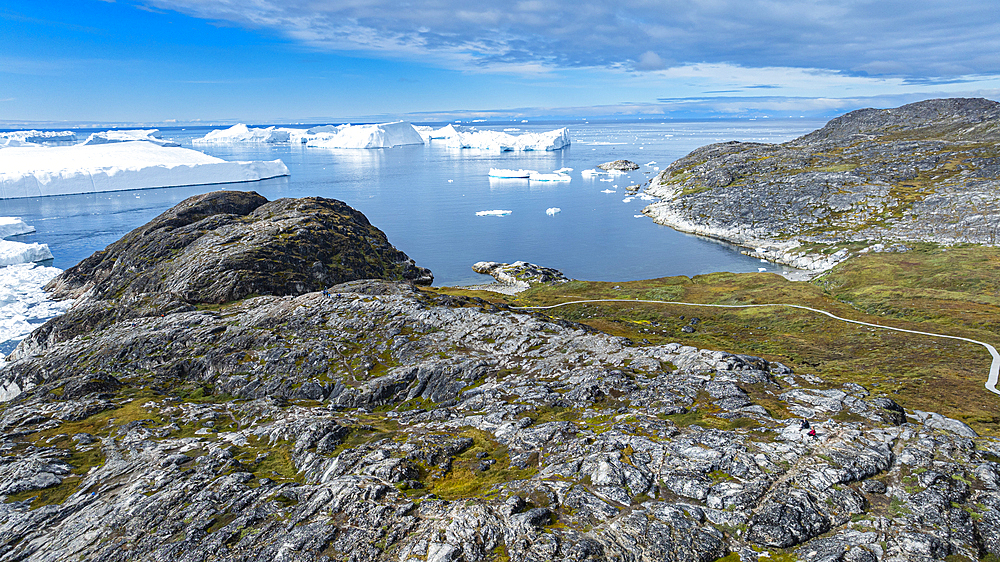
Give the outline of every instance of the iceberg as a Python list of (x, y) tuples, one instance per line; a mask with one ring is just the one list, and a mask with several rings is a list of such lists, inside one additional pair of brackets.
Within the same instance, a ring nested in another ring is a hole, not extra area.
[(459, 133), (455, 136), (448, 139), (448, 146), (452, 148), (473, 148), (500, 152), (509, 151), (551, 151), (561, 149), (571, 144), (568, 129), (563, 128), (542, 133), (527, 133), (519, 135), (511, 135), (507, 133), (495, 131), (478, 131)]
[(306, 140), (306, 146), (322, 148), (339, 148), (358, 149), (389, 148), (407, 145), (424, 145), (424, 140), (415, 128), (409, 122), (397, 122), (368, 125), (342, 125), (336, 128), (336, 132), (321, 132), (314, 137)]
[(555, 207), (551, 207), (553, 208), (549, 208), (545, 211), (547, 215), (552, 216), (553, 216), (558, 213), (561, 212), (561, 208)]
[(29, 130), (27, 131), (17, 131), (0, 133), (0, 139), (9, 139), (19, 141), (23, 143), (65, 142), (74, 142), (77, 140), (76, 133), (72, 131), (47, 131)]
[(115, 191), (176, 186), (246, 182), (288, 175), (288, 169), (281, 160), (241, 162), (226, 161), (195, 150), (178, 147), (163, 147), (147, 142), (122, 142), (105, 144), (50, 147), (38, 146), (0, 149), (0, 199)]
[(0, 266), (5, 266), (17, 264), (38, 262), (53, 259), (51, 252), (46, 244), (30, 243), (24, 243), (5, 240), (0, 240)]
[(233, 144), (241, 144), (245, 143), (254, 144), (289, 142), (291, 137), (290, 130), (275, 127), (259, 128), (251, 128), (242, 123), (223, 130), (213, 130), (204, 137), (191, 140), (194, 145)]
[(528, 179), (532, 174), (536, 174), (539, 172), (532, 170), (525, 170), (521, 169), (515, 170), (490, 168), (488, 176), (494, 178), (521, 179)]
[(7, 238), (7, 237), (35, 232), (35, 228), (24, 223), (23, 220), (18, 217), (0, 217), (0, 238)]
[(510, 210), (487, 210), (481, 211), (476, 212), (476, 216), (503, 216), (511, 214), (513, 212)]
[(449, 139), (459, 134), (459, 131), (451, 124), (447, 125), (438, 129), (427, 126), (414, 126), (415, 129), (425, 142), (427, 142), (433, 139)]
[(529, 175), (529, 181), (543, 181), (568, 182), (572, 180), (571, 176), (565, 174), (553, 172), (555, 173), (533, 173)]
[(178, 142), (163, 140), (160, 136), (158, 129), (149, 129), (147, 130), (111, 130), (103, 132), (93, 133), (81, 144), (87, 145), (117, 143), (119, 142), (142, 141), (150, 142), (159, 146), (176, 147), (181, 146)]

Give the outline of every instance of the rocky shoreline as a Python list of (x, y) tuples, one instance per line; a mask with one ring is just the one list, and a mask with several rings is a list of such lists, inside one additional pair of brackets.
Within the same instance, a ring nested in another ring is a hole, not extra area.
[(863, 248), (909, 242), (997, 244), (1000, 231), (1000, 150), (1000, 104), (986, 99), (948, 99), (924, 101), (888, 110), (864, 109), (836, 118), (821, 129), (781, 145), (732, 142), (705, 146), (666, 167), (645, 190), (660, 200), (642, 211), (658, 223), (681, 231), (719, 239), (747, 248), (748, 255), (818, 273), (829, 269)]

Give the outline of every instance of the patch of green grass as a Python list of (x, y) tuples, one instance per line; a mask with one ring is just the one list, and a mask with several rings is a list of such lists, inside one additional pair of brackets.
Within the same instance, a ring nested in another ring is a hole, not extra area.
[[(537, 473), (537, 466), (529, 466), (523, 469), (512, 468), (507, 447), (499, 443), (488, 433), (480, 430), (468, 429), (459, 435), (473, 438), (473, 445), (454, 458), (451, 469), (443, 477), (429, 480), (427, 490), (445, 500), (454, 500), (481, 497), (491, 497), (496, 494), (498, 485), (509, 482), (526, 479)], [(484, 471), (477, 470), (481, 460), (477, 456), (482, 451), (497, 462)]]

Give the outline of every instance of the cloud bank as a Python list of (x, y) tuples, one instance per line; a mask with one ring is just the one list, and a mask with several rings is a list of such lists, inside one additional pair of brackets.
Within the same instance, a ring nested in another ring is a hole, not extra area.
[(269, 30), (319, 50), (364, 52), (407, 59), (428, 59), (446, 68), (525, 72), (572, 67), (604, 67), (649, 72), (681, 64), (716, 63), (747, 67), (819, 68), (855, 75), (903, 77), (920, 83), (951, 80), (960, 76), (1000, 74), (1000, 34), (994, 0), (969, 0), (955, 4), (933, 0), (624, 0), (523, 0), (502, 4), (481, 0), (427, 0), (405, 3), (394, 0), (127, 0), (141, 7), (173, 11), (226, 24)]

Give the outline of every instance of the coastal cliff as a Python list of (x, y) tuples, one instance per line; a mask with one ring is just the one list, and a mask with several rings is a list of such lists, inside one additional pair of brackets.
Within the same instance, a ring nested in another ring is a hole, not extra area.
[(955, 99), (927, 100), (893, 109), (862, 109), (834, 119), (823, 128), (781, 145), (733, 142), (704, 146), (668, 166), (651, 183), (646, 192), (661, 199), (642, 211), (658, 223), (684, 231), (721, 239), (750, 249), (753, 255), (804, 269), (825, 270), (857, 251), (879, 244), (875, 251), (901, 243), (924, 240), (946, 244), (965, 243), (1000, 244), (1000, 104), (986, 99)]
[[(832, 384), (763, 358), (673, 343), (655, 345), (601, 332), (589, 326), (470, 297), (447, 295), (413, 286), (430, 276), (392, 248), (362, 216), (339, 202), (313, 199), (265, 202), (253, 194), (218, 192), (185, 202), (55, 280), (53, 290), (79, 299), (70, 314), (43, 326), (13, 354), (0, 374), (0, 497), (0, 561), (27, 560), (388, 560), (433, 562), (514, 560), (745, 561), (764, 557), (820, 561), (975, 560), (1000, 552), (1000, 442), (938, 413), (905, 410), (889, 396), (854, 383)], [(247, 255), (249, 239), (258, 247), (295, 251), (290, 259), (247, 260), (242, 274), (227, 276), (222, 255)], [(312, 263), (334, 271), (329, 251), (364, 258), (327, 288)], [(283, 224), (299, 225), (318, 240), (344, 239), (337, 248), (301, 243), (307, 235)], [(811, 421), (817, 436), (809, 437), (801, 420)]]

